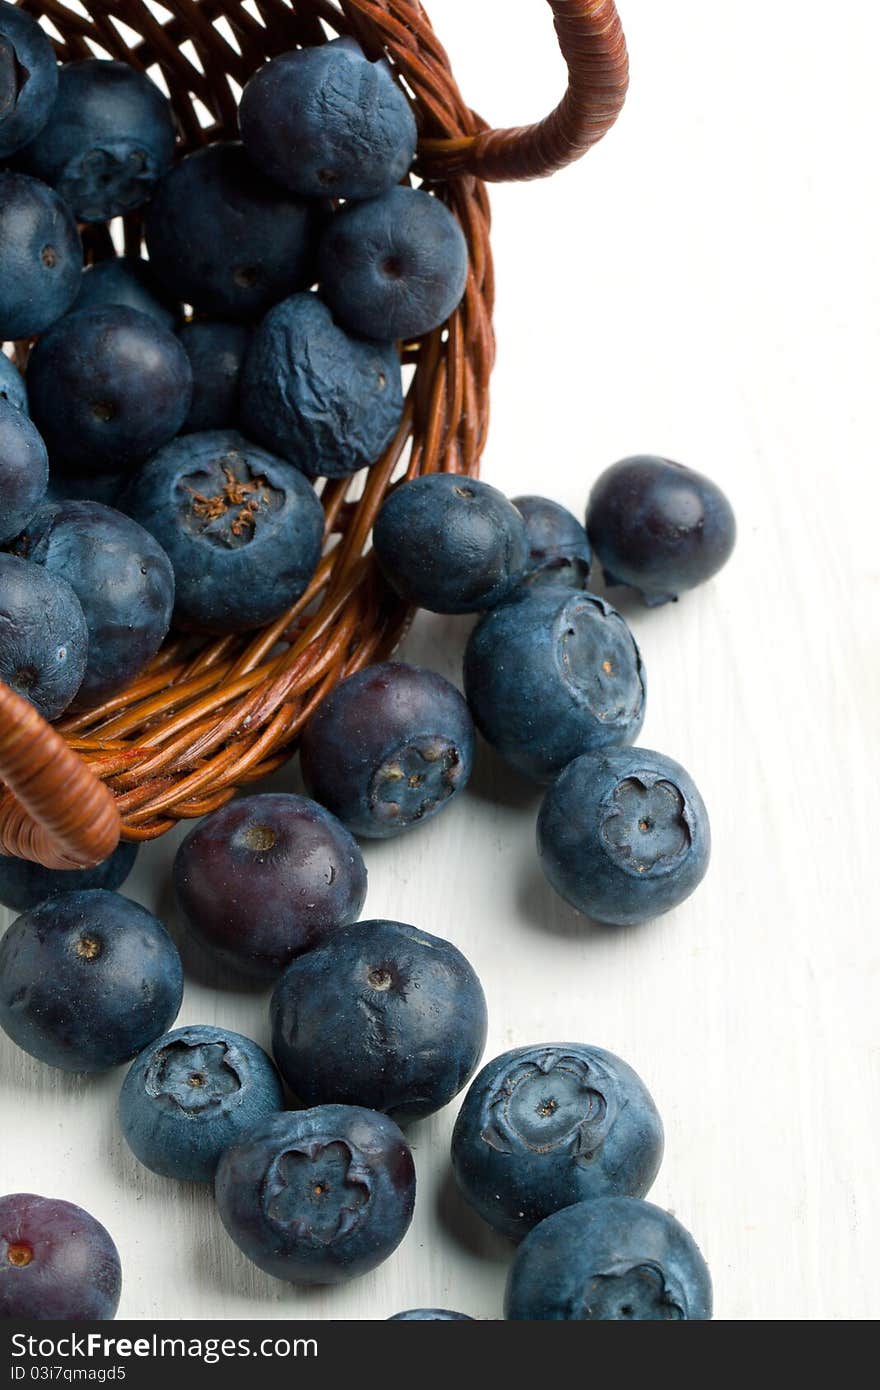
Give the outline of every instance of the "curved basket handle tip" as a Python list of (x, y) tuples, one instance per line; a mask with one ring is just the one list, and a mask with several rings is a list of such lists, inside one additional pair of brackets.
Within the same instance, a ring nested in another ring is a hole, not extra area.
[(121, 823), (113, 794), (28, 702), (0, 681), (0, 777), (7, 790), (0, 800), (0, 852), (36, 862), (50, 869), (74, 869), (94, 866), (113, 852), (119, 843)]
[(459, 140), (425, 140), (420, 143), (420, 166), (429, 177), (442, 178), (468, 174), (489, 182), (528, 180), (547, 176), (579, 159), (612, 128), (624, 104), (628, 85), (629, 65), (625, 38), (614, 0), (550, 0), (559, 45), (568, 69), (568, 89), (556, 109), (543, 121), (530, 126), (491, 130)]

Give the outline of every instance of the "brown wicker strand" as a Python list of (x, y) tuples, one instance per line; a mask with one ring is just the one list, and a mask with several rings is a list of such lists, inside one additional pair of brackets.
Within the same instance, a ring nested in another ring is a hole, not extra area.
[(433, 177), (450, 178), (467, 172), (484, 181), (523, 181), (548, 176), (582, 157), (612, 128), (623, 106), (628, 86), (629, 66), (624, 32), (613, 0), (549, 0), (561, 50), (568, 66), (569, 84), (566, 94), (551, 115), (536, 125), (487, 131), (457, 140), (426, 140), (421, 145), (422, 166)]
[[(31, 859), (55, 869), (88, 867), (100, 862), (116, 849), (120, 836), (120, 818), (112, 793), (68, 747), (60, 735), (43, 720), (30, 703), (0, 681), (0, 760), (6, 785), (15, 800), (7, 796), (0, 804), (0, 851)], [(88, 836), (83, 834), (83, 824), (88, 825)]]

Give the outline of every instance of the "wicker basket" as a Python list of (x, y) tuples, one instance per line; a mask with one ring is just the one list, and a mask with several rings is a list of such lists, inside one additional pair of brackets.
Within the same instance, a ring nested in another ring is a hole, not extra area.
[[(202, 816), (284, 762), (304, 722), (339, 679), (393, 652), (410, 616), (383, 584), (367, 550), (372, 523), (393, 478), (437, 471), (476, 474), (487, 433), (489, 379), (493, 360), (493, 286), (486, 181), (539, 178), (578, 158), (612, 126), (623, 104), (628, 74), (625, 42), (613, 0), (549, 0), (569, 74), (569, 89), (555, 112), (538, 126), (492, 131), (462, 100), (447, 58), (417, 0), (162, 0), (163, 23), (142, 0), (85, 0), (74, 10), (62, 0), (21, 0), (23, 9), (47, 21), (61, 60), (111, 55), (164, 78), (178, 118), (183, 151), (237, 133), (235, 90), (270, 56), (344, 32), (354, 34), (371, 57), (385, 55), (413, 99), (421, 134), (417, 171), (452, 208), (463, 226), (471, 254), (466, 298), (447, 328), (404, 350), (415, 371), (400, 430), (382, 460), (364, 478), (331, 482), (322, 488), (327, 540), (323, 561), (307, 593), (284, 617), (260, 632), (206, 641), (197, 647), (174, 636), (126, 692), (50, 728), (25, 701), (0, 683), (0, 850), (58, 868), (95, 864), (111, 852), (120, 839), (148, 841), (183, 819)], [(107, 229), (84, 229), (87, 260), (112, 252)], [(125, 222), (126, 250), (140, 249), (140, 223), (136, 215)], [(21, 362), (28, 344), (15, 345)]]

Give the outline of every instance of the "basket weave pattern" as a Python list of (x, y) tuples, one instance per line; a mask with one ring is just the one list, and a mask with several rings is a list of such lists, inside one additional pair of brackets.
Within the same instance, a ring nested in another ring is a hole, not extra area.
[[(47, 20), (62, 61), (108, 55), (137, 65), (166, 85), (178, 119), (183, 151), (237, 134), (237, 95), (251, 73), (270, 56), (341, 33), (352, 33), (371, 57), (387, 56), (413, 100), (421, 134), (417, 170), (456, 214), (469, 244), (470, 270), (465, 298), (446, 328), (404, 348), (404, 361), (414, 368), (401, 427), (382, 459), (364, 476), (322, 484), (326, 524), (325, 555), (307, 592), (280, 620), (260, 632), (194, 642), (173, 637), (131, 687), (99, 707), (64, 718), (53, 730), (0, 681), (0, 850), (60, 868), (98, 861), (112, 851), (119, 838), (145, 840), (159, 836), (181, 819), (199, 817), (284, 763), (303, 724), (338, 680), (394, 651), (410, 615), (382, 582), (367, 548), (374, 518), (393, 480), (439, 471), (476, 475), (487, 434), (489, 380), (493, 362), (493, 283), (486, 179), (535, 178), (577, 158), (612, 126), (624, 99), (627, 75), (626, 48), (613, 0), (549, 0), (569, 72), (569, 90), (557, 110), (538, 126), (494, 132), (465, 104), (424, 8), (414, 0), (195, 0), (161, 0), (162, 20), (141, 0), (83, 0), (88, 19), (59, 0), (22, 0), (22, 9)], [(113, 252), (106, 229), (83, 229), (87, 260), (99, 259)], [(126, 251), (136, 254), (142, 246), (138, 215), (125, 219)], [(25, 361), (28, 344), (17, 344), (18, 361)]]

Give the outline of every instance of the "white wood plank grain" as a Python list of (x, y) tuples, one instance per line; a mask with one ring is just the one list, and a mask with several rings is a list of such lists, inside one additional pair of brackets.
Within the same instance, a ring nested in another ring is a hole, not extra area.
[[(598, 1042), (624, 1055), (650, 1084), (667, 1123), (667, 1155), (653, 1195), (693, 1229), (713, 1267), (720, 1319), (839, 1319), (876, 1318), (878, 1080), (877, 808), (878, 615), (876, 394), (880, 301), (875, 55), (880, 47), (880, 11), (857, 1), (773, 0), (759, 15), (698, 0), (621, 0), (633, 58), (632, 96), (618, 130), (581, 165), (544, 184), (498, 189), (494, 197), (500, 353), (485, 477), (510, 492), (544, 490), (581, 511), (592, 477), (611, 460), (637, 450), (665, 452), (708, 471), (729, 491), (740, 518), (740, 547), (724, 575), (677, 606), (653, 612), (625, 603), (649, 667), (649, 716), (642, 741), (679, 757), (698, 779), (712, 813), (715, 853), (708, 881), (683, 908), (643, 930), (604, 932), (583, 924), (540, 880), (533, 848), (535, 797), (484, 755), (473, 787), (455, 810), (406, 840), (368, 847), (369, 914), (403, 918), (450, 937), (470, 955), (486, 984), (492, 1020), (488, 1056), (510, 1045), (560, 1037)], [(123, 1252), (125, 1317), (383, 1317), (407, 1305), (442, 1304), (497, 1318), (510, 1249), (464, 1214), (448, 1182), (447, 1142), (456, 1107), (412, 1130), (421, 1187), (413, 1229), (396, 1257), (367, 1279), (337, 1291), (299, 1292), (260, 1275), (227, 1242), (206, 1191), (165, 1183), (140, 1169), (120, 1143), (113, 1110), (120, 1077), (73, 1081), (31, 1062), (0, 1036), (0, 1191), (31, 1189), (79, 1201), (107, 1223)], [(463, 90), (486, 115), (503, 123), (536, 117), (555, 100), (562, 71), (539, 0), (432, 0), (431, 13), (453, 56)], [(265, 996), (221, 991), (192, 973), (180, 1021), (221, 1021), (267, 1042)], [(456, 676), (467, 622), (426, 617), (407, 643), (407, 655)], [(177, 835), (145, 852), (128, 890), (176, 926), (167, 877)], [(296, 787), (293, 769), (275, 784)]]

